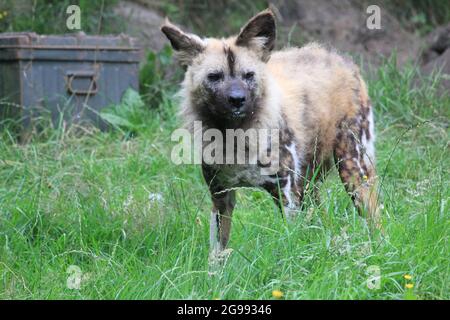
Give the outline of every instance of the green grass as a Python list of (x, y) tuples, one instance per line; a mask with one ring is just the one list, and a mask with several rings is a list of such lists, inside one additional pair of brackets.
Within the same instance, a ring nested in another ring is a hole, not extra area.
[[(26, 145), (18, 144), (8, 131), (1, 132), (0, 153), (0, 299), (51, 299), (226, 299), (271, 298), (271, 291), (279, 288), (287, 299), (449, 299), (449, 138), (450, 100), (448, 96), (437, 96), (433, 87), (439, 75), (414, 88), (415, 69), (409, 66), (400, 71), (387, 61), (369, 85), (376, 111), (378, 172), (382, 179), (383, 213), (386, 237), (372, 238), (364, 221), (356, 213), (334, 172), (323, 186), (321, 203), (305, 210), (294, 223), (288, 224), (281, 218), (269, 196), (259, 191), (239, 190), (230, 244), (233, 251), (222, 271), (213, 277), (207, 273), (210, 200), (198, 166), (174, 166), (170, 160), (170, 133), (178, 125), (174, 118), (175, 106), (164, 98), (159, 108), (147, 111), (146, 124), (131, 140), (124, 131), (107, 132), (54, 129), (50, 126)], [(78, 266), (84, 274), (80, 290), (68, 289), (69, 266)], [(381, 277), (380, 289), (370, 289), (366, 285), (370, 265), (380, 269)], [(405, 289), (405, 274), (412, 274), (413, 289)]]

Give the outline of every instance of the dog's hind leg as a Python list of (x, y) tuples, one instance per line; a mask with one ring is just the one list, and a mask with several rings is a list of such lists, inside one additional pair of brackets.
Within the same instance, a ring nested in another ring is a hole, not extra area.
[(335, 159), (340, 177), (360, 214), (367, 212), (369, 222), (372, 227), (381, 228), (381, 219), (378, 207), (377, 186), (376, 180), (377, 180), (375, 168), (374, 143), (373, 117), (370, 107), (361, 109), (354, 117), (344, 119), (338, 127), (334, 152)]

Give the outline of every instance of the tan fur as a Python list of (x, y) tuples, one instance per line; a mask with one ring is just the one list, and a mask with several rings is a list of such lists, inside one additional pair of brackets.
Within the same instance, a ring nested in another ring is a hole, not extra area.
[[(367, 105), (367, 94), (365, 86), (360, 77), (357, 66), (333, 52), (328, 51), (316, 44), (311, 44), (301, 48), (287, 49), (273, 54), (268, 64), (268, 70), (275, 78), (281, 90), (283, 112), (288, 115), (287, 120), (289, 125), (294, 131), (296, 136), (303, 146), (321, 145), (320, 156), (324, 158), (331, 157), (335, 140), (337, 125), (345, 116), (349, 118), (354, 117), (363, 103)], [(355, 91), (359, 92), (360, 96), (355, 96)], [(304, 102), (306, 95), (308, 103)], [(313, 143), (312, 139), (319, 139)]]

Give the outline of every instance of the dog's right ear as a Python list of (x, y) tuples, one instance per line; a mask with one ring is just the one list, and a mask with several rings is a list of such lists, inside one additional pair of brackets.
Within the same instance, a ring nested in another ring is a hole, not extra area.
[(276, 33), (276, 29), (275, 16), (271, 9), (266, 9), (250, 19), (242, 29), (236, 40), (236, 45), (250, 48), (260, 56), (262, 60), (266, 62), (269, 60), (270, 54), (275, 45)]
[(169, 40), (173, 49), (174, 49), (177, 57), (181, 65), (185, 66), (189, 66), (197, 55), (201, 53), (205, 50), (206, 44), (197, 36), (193, 34), (189, 34), (184, 32), (180, 29), (171, 23), (166, 19), (165, 23), (161, 26), (161, 30), (166, 36)]

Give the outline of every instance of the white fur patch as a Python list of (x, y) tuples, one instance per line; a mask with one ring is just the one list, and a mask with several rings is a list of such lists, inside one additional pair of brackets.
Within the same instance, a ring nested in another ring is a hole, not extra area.
[(291, 189), (292, 185), (291, 176), (290, 173), (287, 177), (287, 181), (285, 186), (283, 188), (283, 193), (286, 198), (287, 202), (287, 204), (284, 208), (284, 212), (286, 216), (286, 218), (291, 219), (296, 216), (295, 215), (294, 210), (295, 209), (295, 205), (292, 199)]
[(293, 207), (293, 203), (291, 193), (291, 177), (292, 176), (288, 175), (286, 184), (283, 188), (283, 193), (286, 198), (288, 204), (288, 208), (292, 208)]
[(298, 153), (296, 149), (296, 145), (293, 141), (289, 146), (286, 146), (286, 149), (291, 153), (294, 163), (294, 167), (295, 181), (299, 181), (298, 180), (300, 177), (300, 171), (301, 161)]
[(210, 222), (210, 252), (214, 254), (215, 253), (220, 252), (221, 248), (220, 246), (219, 235), (219, 229), (220, 227), (218, 223), (219, 219), (219, 212), (215, 210), (214, 209), (211, 213)]
[(373, 113), (371, 109), (368, 115), (369, 131), (370, 136), (368, 140), (368, 138), (365, 133), (366, 132), (363, 132), (362, 137), (362, 144), (365, 149), (364, 157), (364, 161), (368, 167), (369, 165), (373, 166), (374, 165), (375, 157), (375, 146), (374, 148), (375, 139), (374, 124)]
[(298, 152), (297, 151), (296, 145), (293, 141), (289, 146), (284, 146), (291, 154), (293, 161), (294, 165), (293, 172), (294, 181), (291, 181), (291, 174), (288, 175), (286, 184), (283, 189), (283, 193), (287, 201), (287, 206), (284, 207), (285, 214), (289, 218), (293, 218), (295, 215), (294, 211), (295, 209), (295, 202), (293, 201), (292, 188), (292, 183), (296, 183), (299, 179), (301, 175), (300, 169), (301, 167), (301, 160)]

